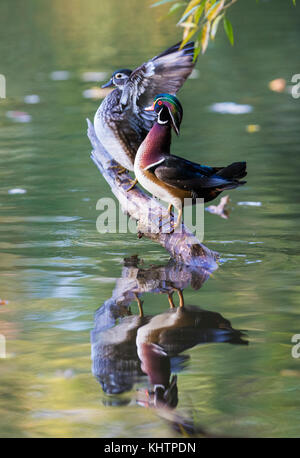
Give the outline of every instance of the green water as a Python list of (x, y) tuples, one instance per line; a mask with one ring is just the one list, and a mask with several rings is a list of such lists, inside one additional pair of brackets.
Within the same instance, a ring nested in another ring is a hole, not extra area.
[[(141, 408), (134, 400), (137, 386), (147, 386), (146, 377), (141, 377), (130, 391), (112, 398), (105, 394), (91, 371), (91, 351), (90, 332), (95, 327), (94, 312), (110, 298), (117, 279), (121, 277), (124, 258), (136, 254), (148, 265), (166, 264), (169, 256), (158, 245), (134, 235), (100, 234), (96, 231), (96, 202), (100, 197), (111, 196), (109, 188), (90, 159), (90, 145), (86, 135), (86, 117), (92, 118), (100, 101), (83, 98), (83, 92), (97, 84), (82, 81), (81, 74), (88, 71), (111, 71), (117, 68), (136, 66), (179, 40), (181, 31), (174, 27), (174, 19), (158, 23), (163, 10), (148, 8), (151, 2), (135, 0), (124, 2), (116, 0), (51, 0), (2, 0), (0, 6), (0, 73), (6, 76), (7, 98), (0, 103), (0, 298), (9, 302), (0, 306), (0, 333), (6, 337), (7, 359), (0, 359), (0, 437), (168, 437), (176, 434), (154, 409)], [(300, 360), (291, 357), (291, 337), (300, 332), (299, 267), (299, 194), (300, 140), (299, 129), (300, 99), (294, 99), (289, 92), (277, 93), (269, 90), (268, 82), (276, 78), (285, 78), (289, 85), (293, 74), (299, 73), (300, 10), (287, 1), (260, 2), (240, 0), (229, 12), (235, 31), (235, 46), (231, 48), (222, 31), (197, 63), (198, 78), (188, 80), (180, 97), (185, 112), (180, 138), (173, 141), (173, 151), (193, 160), (213, 165), (223, 165), (238, 160), (248, 160), (248, 184), (230, 193), (232, 210), (228, 220), (206, 213), (204, 244), (221, 254), (222, 264), (198, 291), (188, 287), (183, 291), (186, 303), (220, 313), (237, 329), (246, 330), (249, 346), (218, 343), (198, 345), (184, 352), (189, 358), (178, 374), (178, 413), (190, 416), (209, 431), (221, 435), (272, 437), (299, 437), (300, 407)], [(209, 111), (210, 104), (228, 101), (254, 106), (252, 113), (240, 115), (220, 114)], [(145, 315), (162, 314), (169, 306), (165, 295), (150, 293), (143, 296)], [(17, 123), (5, 115), (12, 110), (28, 112), (32, 117), (29, 123)], [(56, 81), (50, 78), (51, 71), (70, 71), (68, 80)], [(39, 94), (40, 104), (26, 105), (22, 98), (30, 94)], [(245, 127), (250, 124), (260, 125), (259, 132), (248, 133)], [(26, 190), (26, 194), (9, 194), (15, 187)], [(260, 206), (237, 205), (248, 201), (261, 202)]]

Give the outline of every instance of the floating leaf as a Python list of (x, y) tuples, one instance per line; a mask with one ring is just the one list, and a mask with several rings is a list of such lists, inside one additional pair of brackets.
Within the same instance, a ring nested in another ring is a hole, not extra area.
[(229, 40), (232, 46), (234, 43), (234, 41), (233, 30), (231, 22), (225, 17), (224, 18), (223, 22), (224, 26), (224, 29)]
[(212, 25), (210, 35), (213, 41), (216, 35), (219, 24), (224, 15), (222, 14), (218, 16), (217, 16), (213, 22)]
[(209, 37), (210, 32), (211, 24), (210, 22), (206, 22), (202, 29), (201, 40), (202, 54), (204, 54), (206, 50), (208, 45)]
[(226, 0), (220, 0), (210, 8), (206, 14), (206, 18), (211, 22), (212, 21), (216, 18), (219, 13), (223, 8), (225, 1)]

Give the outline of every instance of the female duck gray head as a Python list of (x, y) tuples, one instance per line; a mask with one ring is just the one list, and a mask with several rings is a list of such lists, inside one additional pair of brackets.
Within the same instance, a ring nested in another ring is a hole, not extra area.
[(106, 84), (102, 85), (102, 88), (115, 87), (122, 89), (127, 81), (132, 72), (131, 70), (127, 69), (121, 69), (116, 71), (112, 74), (112, 75), (110, 79)]

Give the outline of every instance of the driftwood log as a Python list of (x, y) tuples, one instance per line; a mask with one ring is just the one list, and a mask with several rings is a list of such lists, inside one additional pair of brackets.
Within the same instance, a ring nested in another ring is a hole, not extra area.
[(118, 174), (117, 164), (104, 148), (96, 135), (93, 125), (87, 118), (88, 128), (87, 134), (93, 148), (91, 155), (92, 159), (109, 185), (113, 193), (118, 200), (122, 208), (130, 216), (138, 222), (138, 237), (145, 236), (157, 242), (167, 250), (172, 258), (177, 262), (192, 267), (201, 267), (211, 271), (215, 270), (217, 267), (218, 254), (210, 250), (202, 244), (198, 240), (187, 227), (183, 223), (181, 232), (166, 233), (166, 226), (161, 230), (161, 215), (164, 221), (169, 221), (169, 216), (165, 207), (156, 199), (148, 195), (137, 186), (128, 192), (127, 191), (131, 184), (132, 180), (128, 172)]

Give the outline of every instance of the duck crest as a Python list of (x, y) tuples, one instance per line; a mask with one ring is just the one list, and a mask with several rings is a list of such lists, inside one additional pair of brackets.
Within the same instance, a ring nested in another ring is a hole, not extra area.
[(142, 144), (140, 148), (140, 153), (141, 155), (139, 164), (142, 169), (147, 169), (151, 168), (151, 166), (160, 162), (165, 158), (163, 157), (170, 154), (171, 136), (171, 129), (170, 125), (164, 125), (156, 123), (151, 130)]

